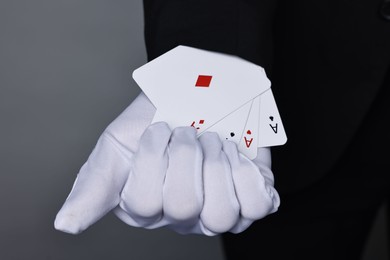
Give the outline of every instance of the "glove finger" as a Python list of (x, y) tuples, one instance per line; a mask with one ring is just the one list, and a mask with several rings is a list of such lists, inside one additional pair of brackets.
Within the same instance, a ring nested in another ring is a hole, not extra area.
[(142, 227), (148, 229), (154, 229), (159, 228), (165, 226), (166, 226), (170, 223), (164, 218), (163, 218), (159, 220), (158, 221), (148, 225), (140, 220), (139, 218), (135, 217), (130, 213), (126, 211), (120, 206), (118, 205), (117, 207), (113, 209), (113, 213), (121, 220), (128, 225), (136, 227)]
[(169, 146), (169, 166), (167, 170), (164, 186), (163, 194), (164, 212), (164, 217), (170, 220), (171, 223), (175, 225), (188, 226), (192, 225), (199, 219), (199, 215), (202, 209), (203, 203), (202, 172), (202, 149), (196, 135), (196, 129), (192, 127), (178, 127), (173, 130)]
[(244, 231), (250, 226), (251, 226), (254, 221), (255, 220), (249, 219), (248, 219), (241, 217), (234, 227), (230, 230), (228, 231), (235, 234), (236, 234), (240, 233)]
[(70, 193), (63, 206), (57, 214), (54, 224), (55, 228), (64, 232), (75, 234), (80, 233), (102, 217), (119, 203), (120, 199), (119, 194), (127, 177), (129, 169), (129, 155), (125, 153), (113, 138), (105, 132), (99, 139), (96, 145), (85, 164), (81, 168), (76, 180)]
[(271, 162), (271, 151), (269, 147), (262, 147), (257, 149), (257, 157), (251, 161), (260, 169), (261, 173), (265, 179), (266, 183), (269, 185), (274, 186), (274, 178), (273, 174), (271, 170), (272, 163)]
[(238, 152), (236, 144), (226, 140), (223, 144), (223, 149), (228, 159), (232, 169), (232, 174), (237, 197), (240, 205), (240, 213), (243, 218), (254, 220), (259, 219), (275, 211), (278, 207), (278, 203), (274, 203), (274, 198), (277, 193), (275, 189), (270, 185), (267, 184), (265, 179), (257, 166), (249, 159)]
[(158, 221), (162, 217), (163, 201), (163, 193), (162, 193), (165, 176), (168, 165), (168, 157), (167, 152), (168, 144), (171, 134), (171, 130), (165, 122), (160, 122), (151, 125), (146, 129), (140, 140), (139, 148), (134, 156), (130, 174), (128, 178), (121, 194), (121, 198), (120, 207), (128, 213), (139, 226), (145, 227)]
[(217, 133), (206, 132), (199, 137), (200, 144), (201, 142), (204, 157), (203, 164), (203, 172), (204, 194), (205, 198), (204, 205), (201, 215), (201, 220), (204, 226), (212, 232), (220, 233), (225, 232), (232, 228), (238, 219), (239, 215), (239, 205), (236, 197), (232, 179), (230, 166), (226, 156), (222, 150), (222, 144)]

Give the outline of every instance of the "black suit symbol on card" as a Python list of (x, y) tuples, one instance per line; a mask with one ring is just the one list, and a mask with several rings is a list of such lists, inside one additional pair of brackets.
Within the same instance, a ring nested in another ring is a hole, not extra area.
[[(275, 125), (269, 124), (269, 125), (275, 134), (277, 134), (278, 130), (278, 124), (276, 123)], [(271, 116), (268, 118), (272, 121), (275, 119), (273, 118), (275, 117)]]
[(248, 135), (246, 136), (244, 136), (245, 143), (247, 148), (250, 148), (251, 145), (253, 140), (253, 137), (251, 137), (251, 133), (252, 134), (250, 130), (247, 130), (246, 134)]
[[(230, 137), (234, 137), (235, 135), (234, 131), (233, 133), (232, 131), (230, 134)], [(228, 140), (228, 137), (226, 137), (226, 140)]]
[(204, 124), (204, 120), (203, 119), (199, 120), (198, 125), (197, 123), (197, 126), (195, 121), (192, 122), (191, 127), (193, 127), (197, 129), (198, 130), (199, 130), (201, 125)]

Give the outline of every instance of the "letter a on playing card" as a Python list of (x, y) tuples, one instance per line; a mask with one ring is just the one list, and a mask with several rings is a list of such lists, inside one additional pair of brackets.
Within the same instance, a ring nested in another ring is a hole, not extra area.
[(271, 84), (263, 68), (239, 57), (185, 46), (178, 46), (135, 70), (132, 77), (157, 109), (156, 117), (152, 121), (166, 121), (171, 128), (179, 126), (188, 126), (197, 122), (203, 122), (197, 125), (199, 133), (204, 131), (254, 98), (270, 88)]

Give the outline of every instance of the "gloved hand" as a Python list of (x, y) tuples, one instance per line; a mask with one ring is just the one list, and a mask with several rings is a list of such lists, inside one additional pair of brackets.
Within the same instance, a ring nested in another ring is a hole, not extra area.
[(206, 132), (197, 139), (195, 127), (178, 127), (171, 132), (166, 123), (160, 122), (154, 124), (147, 128), (140, 141), (139, 149), (134, 155), (130, 173), (122, 192), (120, 205), (114, 211), (119, 218), (129, 225), (148, 228), (154, 228), (166, 226), (182, 234), (191, 233), (205, 234), (210, 236), (230, 231), (236, 233), (242, 232), (254, 221), (276, 211), (279, 205), (279, 195), (273, 187), (273, 175), (270, 169), (271, 163), (270, 152), (269, 148), (259, 148), (259, 156), (255, 159), (256, 164), (238, 152), (236, 144), (230, 141), (221, 141), (216, 133)]
[(257, 158), (252, 161), (238, 153), (236, 144), (228, 141), (221, 142), (216, 133), (205, 133), (197, 140), (196, 129), (189, 127), (180, 127), (171, 131), (165, 123), (157, 123), (149, 126), (155, 111), (154, 107), (144, 95), (140, 94), (137, 98), (103, 133), (88, 160), (82, 167), (71, 192), (55, 220), (55, 228), (70, 233), (80, 233), (115, 207), (114, 213), (122, 220), (129, 225), (148, 228), (167, 226), (181, 233), (197, 233), (213, 235), (228, 231), (236, 233), (243, 231), (254, 221), (277, 210), (279, 203), (279, 197), (273, 186), (273, 176), (270, 169), (271, 165), (270, 151), (266, 148), (260, 148)]
[(73, 185), (72, 189), (60, 211), (57, 214), (54, 225), (56, 229), (73, 234), (80, 233), (98, 220), (118, 205), (121, 200), (120, 195), (122, 189), (128, 177), (132, 158), (139, 145), (139, 141), (141, 136), (150, 124), (155, 113), (156, 109), (142, 91), (133, 102), (105, 129), (85, 164), (81, 168)]
[[(273, 174), (271, 170), (271, 154), (269, 148), (258, 148), (258, 156), (252, 161), (239, 152), (236, 144), (227, 140), (221, 141), (219, 137), (216, 133), (206, 132), (199, 137), (199, 142), (202, 148), (203, 154), (203, 184), (204, 204), (196, 228), (192, 229), (190, 233), (202, 233), (211, 236), (226, 232), (239, 233), (245, 230), (255, 221), (264, 217), (269, 214), (276, 212), (280, 204), (280, 200), (278, 192), (274, 189), (274, 181)], [(178, 230), (177, 227), (173, 227), (177, 232), (186, 233), (186, 230)]]

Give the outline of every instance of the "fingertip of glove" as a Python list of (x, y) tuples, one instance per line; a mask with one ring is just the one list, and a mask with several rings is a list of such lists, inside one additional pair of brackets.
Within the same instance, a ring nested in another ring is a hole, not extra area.
[(163, 121), (160, 121), (152, 123), (149, 127), (150, 130), (156, 130), (168, 132), (169, 132), (170, 134), (171, 130), (169, 126), (166, 122)]
[(80, 233), (84, 230), (82, 229), (81, 229), (78, 223), (79, 222), (75, 220), (74, 217), (68, 215), (64, 215), (60, 213), (56, 216), (56, 218), (54, 222), (54, 228), (59, 231), (66, 233), (75, 235)]
[(238, 149), (237, 144), (232, 141), (228, 140), (224, 140), (222, 143), (222, 148), (225, 153), (229, 155), (233, 155), (237, 157), (238, 155)]
[(181, 126), (173, 129), (173, 134), (176, 135), (181, 135), (193, 137), (195, 138), (197, 133), (197, 131), (194, 127), (186, 126)]
[(156, 122), (152, 124), (146, 129), (141, 138), (143, 141), (150, 142), (154, 144), (164, 142), (162, 143), (166, 143), (168, 142), (171, 135), (171, 130), (166, 122)]
[(193, 148), (198, 147), (200, 151), (200, 145), (197, 138), (197, 132), (195, 128), (186, 126), (188, 127), (178, 127), (174, 129), (173, 128), (172, 135), (170, 141), (170, 147), (179, 147), (179, 151), (180, 150), (184, 148), (189, 148), (189, 152), (193, 150)]
[(221, 158), (222, 152), (222, 142), (220, 139), (219, 135), (215, 132), (206, 132), (199, 137), (199, 142), (200, 142), (202, 146), (203, 154), (210, 160), (215, 162)]
[(219, 136), (216, 132), (206, 132), (201, 135), (200, 134), (199, 140), (202, 142), (219, 142), (217, 143), (221, 142)]

